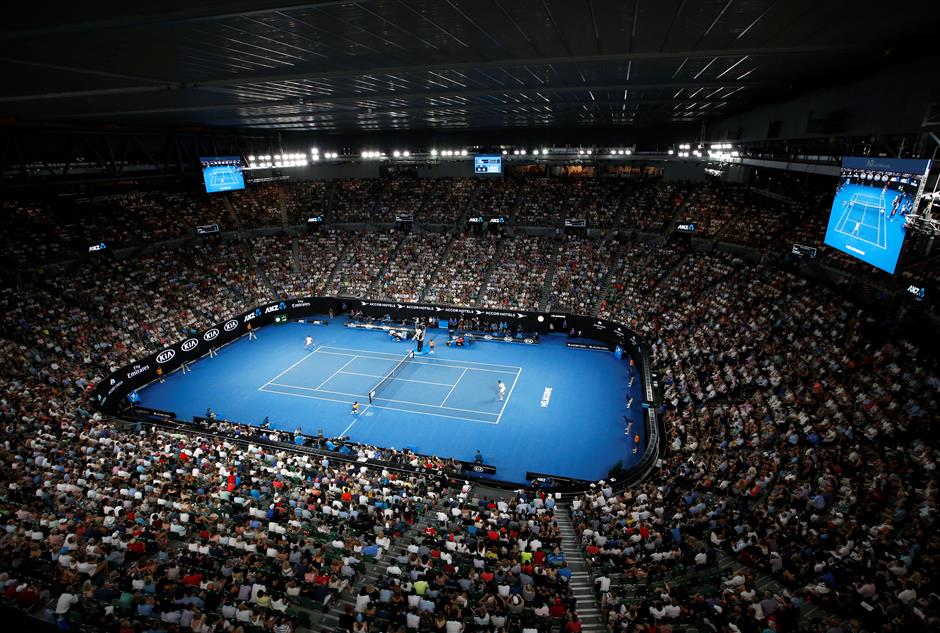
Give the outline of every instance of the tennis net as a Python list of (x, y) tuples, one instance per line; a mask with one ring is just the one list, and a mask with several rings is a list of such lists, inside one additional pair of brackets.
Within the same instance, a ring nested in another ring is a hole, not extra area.
[(374, 402), (377, 396), (377, 393), (391, 382), (395, 378), (402, 368), (409, 360), (414, 358), (414, 351), (410, 350), (392, 369), (373, 388), (369, 390), (368, 394), (370, 405)]

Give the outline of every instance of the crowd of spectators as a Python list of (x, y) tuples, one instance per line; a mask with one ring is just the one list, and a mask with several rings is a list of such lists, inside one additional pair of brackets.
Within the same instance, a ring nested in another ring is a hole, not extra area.
[(468, 213), (472, 216), (496, 217), (501, 216), (508, 219), (512, 216), (520, 194), (521, 185), (518, 181), (509, 178), (499, 179), (487, 179), (479, 179)]
[(459, 220), (464, 213), (474, 193), (477, 181), (471, 178), (437, 178), (427, 180), (424, 204), (419, 215), (419, 220), (426, 223), (437, 224), (452, 224)]
[(394, 257), (389, 263), (379, 282), (375, 292), (376, 298), (383, 298), (406, 302), (418, 302), (423, 295), (425, 289), (438, 273), (443, 263), (443, 259), (452, 238), (444, 234), (432, 233), (415, 234), (410, 232), (404, 236)]
[(619, 218), (623, 193), (623, 183), (616, 179), (573, 179), (568, 182), (562, 200), (561, 212), (564, 218), (585, 218), (588, 228), (610, 228), (616, 226)]
[(623, 254), (618, 265), (610, 275), (607, 286), (607, 294), (601, 301), (598, 308), (598, 316), (607, 319), (622, 318), (625, 323), (639, 315), (640, 306), (644, 305), (645, 299), (660, 279), (676, 265), (685, 256), (673, 247), (661, 246), (628, 241), (624, 246)]
[(422, 534), (412, 538), (405, 551), (390, 560), (378, 578), (361, 588), (355, 605), (347, 608), (347, 617), (352, 618), (358, 613), (377, 613), (379, 623), (388, 624), (388, 631), (496, 632), (525, 631), (544, 632), (555, 630), (580, 631), (580, 616), (570, 582), (572, 573), (561, 550), (561, 533), (555, 518), (555, 502), (551, 495), (520, 492), (506, 499), (488, 499), (461, 494), (450, 497), (442, 503), (434, 514), (434, 520)]
[(287, 214), (290, 221), (295, 224), (305, 225), (310, 217), (323, 216), (325, 220), (329, 208), (331, 183), (326, 181), (298, 181), (292, 182), (285, 186), (286, 192), (285, 201)]
[(326, 293), (331, 296), (352, 296), (365, 297), (370, 294), (370, 290), (390, 261), (401, 240), (401, 234), (393, 231), (356, 233), (346, 238), (354, 241), (343, 255), (325, 289)]
[[(781, 270), (737, 262), (715, 254), (695, 256), (645, 300), (643, 318), (632, 324), (653, 342), (655, 364), (663, 371), (667, 453), (659, 475), (640, 488), (618, 495), (602, 489), (584, 496), (573, 510), (586, 554), (593, 561), (611, 630), (703, 624), (738, 631), (796, 631), (798, 611), (813, 604), (841, 618), (854, 618), (858, 630), (904, 631), (940, 622), (940, 604), (931, 593), (936, 564), (936, 449), (927, 438), (930, 414), (940, 399), (936, 365), (903, 340), (883, 332), (860, 310), (804, 279)], [(733, 570), (713, 583), (700, 574), (724, 554), (734, 557)], [(757, 591), (754, 573), (770, 575), (783, 587), (777, 591)], [(687, 287), (690, 264), (697, 273), (715, 269), (706, 282)], [(629, 319), (615, 308), (611, 318)]]
[(498, 235), (490, 234), (476, 235), (466, 232), (455, 237), (451, 244), (449, 253), (431, 285), (425, 289), (425, 300), (432, 302), (453, 305), (471, 305), (475, 303), (488, 270), (491, 265), (501, 239)]
[(770, 253), (786, 254), (794, 242), (817, 248), (816, 262), (858, 274), (881, 286), (896, 289), (909, 280), (924, 285), (937, 282), (939, 275), (921, 265), (921, 248), (905, 248), (897, 271), (910, 270), (903, 280), (882, 273), (858, 259), (822, 244), (831, 203), (831, 183), (780, 182), (767, 189), (712, 181), (700, 183), (592, 178), (510, 178), (498, 179), (397, 177), (393, 178), (254, 183), (244, 190), (211, 195), (196, 189), (164, 188), (142, 189), (139, 183), (49, 194), (37, 199), (4, 200), (0, 206), (0, 227), (11, 239), (4, 258), (22, 267), (89, 256), (89, 247), (104, 242), (110, 250), (193, 236), (197, 225), (218, 224), (223, 232), (305, 224), (310, 217), (323, 215), (326, 222), (392, 222), (396, 213), (414, 213), (415, 222), (452, 224), (467, 215), (501, 216), (518, 225), (559, 226), (564, 218), (585, 218), (588, 228), (668, 232), (680, 221), (697, 223), (696, 236), (765, 249)]
[[(312, 456), (245, 439), (241, 431), (218, 425), (195, 435), (112, 424), (91, 411), (90, 391), (109, 371), (272, 297), (258, 270), (283, 294), (368, 294), (375, 282), (387, 297), (425, 287), (426, 300), (525, 309), (538, 307), (555, 243), (547, 237), (460, 234), (449, 243), (435, 234), (323, 232), (294, 237), (276, 236), (240, 241), (212, 238), (119, 261), (88, 258), (55, 275), (34, 271), (0, 293), (0, 459), (4, 473), (0, 481), (0, 576), (5, 600), (68, 629), (80, 622), (111, 631), (288, 632), (304, 621), (306, 609), (351, 601), (340, 628), (358, 631), (429, 627), (446, 630), (578, 630), (579, 618), (550, 497), (522, 493), (505, 502), (450, 495), (436, 478)], [(627, 242), (615, 268), (616, 244), (569, 236), (560, 241), (551, 302), (576, 307), (596, 302), (602, 278), (611, 277), (600, 315), (630, 325), (650, 342), (663, 389), (666, 450), (657, 475), (627, 492), (601, 482), (572, 505), (572, 517), (598, 587), (609, 630), (664, 633), (688, 627), (745, 633), (796, 631), (811, 605), (850, 623), (842, 628), (827, 624), (820, 630), (927, 631), (940, 624), (937, 594), (937, 452), (932, 425), (940, 399), (936, 360), (906, 341), (903, 332), (790, 271), (729, 256)], [(708, 232), (735, 234), (734, 213), (709, 191), (626, 184), (624, 223), (662, 223), (682, 210), (701, 209)], [(14, 227), (5, 239), (34, 243), (37, 234), (74, 244), (43, 205), (4, 203), (3, 226)], [(193, 197), (163, 194), (128, 198), (133, 218), (178, 205), (182, 224), (217, 217)], [(282, 195), (274, 186), (233, 206), (247, 223), (272, 221)], [(379, 578), (361, 584), (364, 562), (382, 560)], [(436, 525), (414, 535), (412, 525), (432, 508)], [(515, 185), (482, 185), (491, 204)], [(279, 441), (290, 434), (255, 430), (250, 439)], [(384, 556), (399, 537), (409, 541), (404, 553)], [(160, 240), (177, 232), (171, 226), (142, 234)], [(95, 223), (116, 212), (109, 201), (95, 212)], [(378, 447), (356, 447), (364, 460), (385, 453)], [(717, 562), (731, 557), (730, 571), (716, 573)], [(31, 252), (21, 245), (11, 252), (26, 262)], [(758, 576), (769, 576), (775, 583), (758, 590)], [(637, 213), (643, 199), (656, 212)], [(397, 458), (425, 466), (419, 456)], [(294, 240), (301, 264), (294, 273)]]
[(548, 309), (565, 311), (578, 314), (593, 314), (604, 287), (608, 274), (615, 268), (617, 252), (621, 244), (616, 241), (597, 241), (577, 236), (565, 236), (561, 244), (548, 303)]
[(567, 205), (572, 191), (571, 182), (565, 179), (541, 178), (532, 178), (523, 181), (513, 217), (512, 222), (519, 226), (549, 226), (556, 227), (560, 225), (562, 215), (568, 213)]
[(374, 211), (373, 221), (389, 223), (395, 222), (397, 214), (409, 214), (413, 217), (417, 217), (419, 211), (422, 207), (426, 188), (428, 180), (413, 177), (397, 178), (387, 181)]
[(244, 189), (231, 192), (229, 200), (236, 213), (242, 228), (252, 228), (262, 226), (279, 226), (284, 224), (284, 219), (281, 212), (282, 197), (286, 198), (285, 186), (268, 183), (252, 184)]
[(383, 181), (377, 180), (356, 179), (338, 180), (334, 185), (334, 189), (331, 210), (331, 219), (336, 222), (368, 222), (371, 218), (371, 213), (383, 186)]
[(495, 308), (531, 310), (539, 310), (543, 290), (551, 263), (552, 243), (551, 239), (543, 236), (523, 236), (504, 239), (502, 250), (480, 295), (480, 303), (486, 307)]
[(675, 219), (686, 194), (685, 190), (673, 183), (660, 183), (640, 181), (626, 183), (623, 198), (621, 224), (627, 228), (648, 231), (661, 231), (666, 223)]

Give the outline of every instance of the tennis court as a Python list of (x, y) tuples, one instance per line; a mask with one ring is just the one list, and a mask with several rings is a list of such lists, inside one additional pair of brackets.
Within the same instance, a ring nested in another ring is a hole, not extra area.
[[(204, 357), (191, 365), (190, 373), (177, 372), (140, 390), (142, 405), (176, 413), (181, 420), (205, 414), (208, 407), (220, 418), (257, 425), (267, 417), (274, 428), (315, 434), (321, 431), (328, 437), (348, 435), (355, 441), (378, 446), (409, 448), (420, 453), (471, 460), (478, 449), (497, 470), (496, 478), (523, 483), (527, 471), (587, 479), (601, 479), (619, 461), (627, 469), (634, 460), (632, 434), (642, 429), (643, 411), (639, 404), (627, 408), (627, 395), (642, 402), (639, 379), (628, 389), (628, 363), (608, 352), (568, 348), (565, 335), (549, 335), (536, 345), (482, 341), (460, 348), (446, 346), (446, 329), (429, 330), (429, 337), (436, 339), (436, 354), (409, 356), (413, 343), (391, 339), (386, 332), (343, 327), (344, 318), (335, 318), (328, 327), (293, 322), (259, 328), (256, 341), (243, 337), (220, 349), (217, 358)], [(503, 401), (498, 398), (497, 380), (507, 386)], [(304, 348), (307, 335), (315, 340), (308, 350)], [(625, 424), (632, 421), (632, 432), (625, 434)], [(361, 404), (357, 413), (352, 412), (352, 402)], [(371, 405), (368, 392), (376, 391)]]
[(836, 227), (836, 231), (882, 249), (887, 248), (886, 203), (884, 193), (878, 194), (855, 192), (843, 202), (843, 213)]

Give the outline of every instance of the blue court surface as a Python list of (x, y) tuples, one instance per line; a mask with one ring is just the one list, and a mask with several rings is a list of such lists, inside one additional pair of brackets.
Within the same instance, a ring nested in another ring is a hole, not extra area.
[(886, 271), (893, 272), (905, 237), (905, 218), (902, 212), (905, 208), (905, 202), (911, 199), (890, 188), (885, 190), (880, 186), (865, 186), (854, 184), (847, 184), (841, 188), (835, 196), (825, 238), (825, 243)]
[[(627, 469), (637, 457), (632, 452), (634, 431), (642, 429), (640, 380), (632, 387), (633, 409), (626, 409), (628, 363), (608, 352), (567, 348), (564, 335), (547, 336), (537, 345), (478, 342), (468, 348), (446, 347), (447, 330), (429, 330), (428, 336), (436, 341), (436, 353), (406, 357), (413, 342), (393, 342), (385, 332), (342, 327), (342, 319), (335, 319), (328, 327), (293, 323), (263, 327), (254, 341), (242, 338), (220, 350), (217, 357), (198, 360), (189, 374), (176, 373), (139, 391), (144, 406), (173, 411), (183, 420), (204, 414), (208, 406), (221, 418), (258, 425), (268, 415), (275, 428), (336, 436), (347, 434), (355, 441), (472, 461), (476, 449), (497, 469), (496, 478), (524, 483), (526, 471), (586, 479), (600, 479), (620, 460)], [(629, 437), (625, 434), (624, 416), (634, 421)], [(499, 400), (497, 380), (506, 385), (505, 399)], [(314, 337), (314, 347), (304, 350), (305, 336)], [(351, 413), (353, 401), (360, 402), (359, 414)], [(367, 394), (378, 387), (372, 405)]]

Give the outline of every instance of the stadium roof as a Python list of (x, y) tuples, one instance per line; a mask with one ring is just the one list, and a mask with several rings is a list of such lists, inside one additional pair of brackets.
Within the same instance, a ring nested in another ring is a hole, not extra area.
[(6, 7), (0, 42), (4, 81), (0, 87), (0, 119), (8, 123), (152, 127), (209, 126), (349, 132), (406, 129), (473, 129), (594, 126), (602, 127), (688, 124), (749, 108), (886, 66), (886, 49), (925, 38), (938, 13), (933, 2), (886, 3), (861, 0), (327, 0), (293, 4), (269, 1), (185, 2), (170, 0), (158, 3), (122, 2), (65, 3), (18, 2)]

